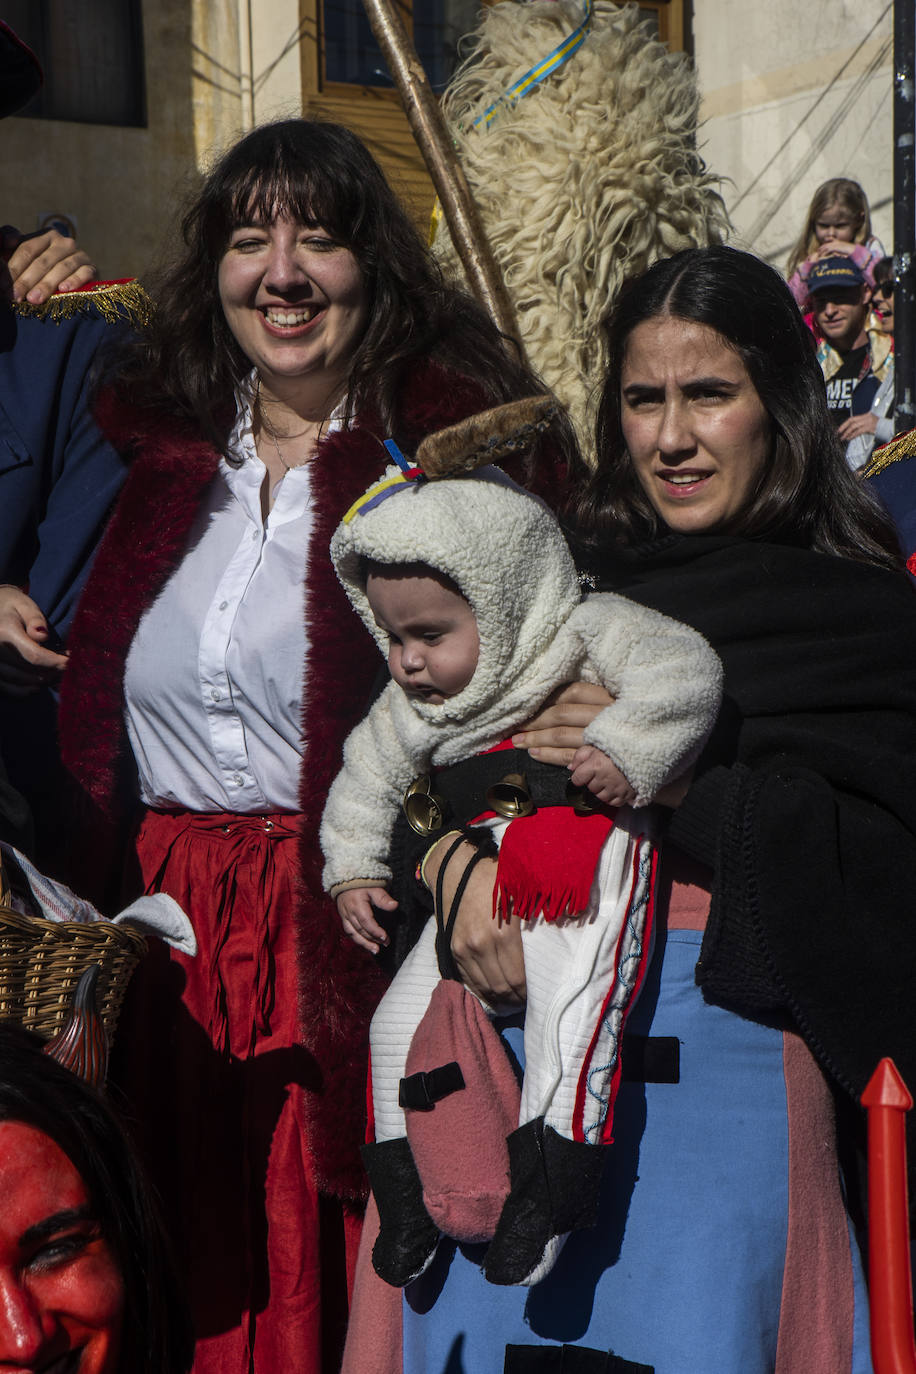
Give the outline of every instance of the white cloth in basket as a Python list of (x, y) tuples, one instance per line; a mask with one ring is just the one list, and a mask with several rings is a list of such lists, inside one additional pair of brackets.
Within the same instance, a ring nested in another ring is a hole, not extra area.
[[(128, 925), (143, 935), (155, 935), (183, 953), (193, 957), (197, 952), (197, 942), (190, 920), (177, 902), (166, 893), (141, 896), (116, 916), (112, 924)], [(23, 854), (8, 844), (0, 842), (0, 853), (6, 862), (10, 861), (21, 871), (44, 918), (56, 922), (75, 922), (87, 924), (106, 920), (92, 904), (76, 895), (69, 888), (39, 872)]]

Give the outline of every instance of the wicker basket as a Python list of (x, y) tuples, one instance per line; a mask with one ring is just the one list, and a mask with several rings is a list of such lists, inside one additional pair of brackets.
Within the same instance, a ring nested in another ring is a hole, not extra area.
[(0, 877), (0, 1020), (11, 1020), (49, 1040), (62, 1029), (70, 1009), (71, 999), (81, 973), (92, 963), (99, 963), (101, 970), (96, 992), (96, 1002), (111, 1041), (131, 974), (148, 947), (145, 938), (133, 930), (104, 921), (91, 923), (57, 922), (18, 913), (3, 902), (5, 895)]

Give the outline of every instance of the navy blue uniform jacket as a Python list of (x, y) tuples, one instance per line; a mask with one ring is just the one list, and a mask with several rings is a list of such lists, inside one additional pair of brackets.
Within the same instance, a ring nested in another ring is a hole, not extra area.
[[(109, 512), (126, 474), (123, 460), (99, 430), (91, 411), (94, 374), (102, 346), (117, 343), (129, 326), (126, 322), (110, 322), (83, 292), (79, 301), (66, 302), (73, 313), (63, 319), (54, 309), (61, 296), (39, 313), (20, 313), (0, 303), (0, 583), (23, 585), (64, 640)], [(0, 706), (0, 756), (17, 788), (29, 798), (41, 830), (58, 826), (54, 802), (58, 791), (55, 698), (47, 689), (27, 698), (4, 698)], [(7, 786), (0, 763), (0, 837), (31, 848), (32, 836), (19, 799)], [(108, 292), (109, 314), (117, 291)]]
[(91, 385), (96, 355), (102, 344), (116, 341), (127, 325), (109, 323), (91, 305), (59, 323), (51, 318), (16, 314), (10, 308), (0, 308), (0, 582), (25, 586), (57, 632), (65, 636), (96, 545), (125, 474), (123, 461), (99, 430), (91, 412)]
[(863, 470), (863, 475), (868, 478), (868, 485), (878, 495), (896, 524), (902, 552), (907, 561), (908, 572), (916, 579), (916, 460), (913, 455), (915, 434), (912, 432), (878, 452)]

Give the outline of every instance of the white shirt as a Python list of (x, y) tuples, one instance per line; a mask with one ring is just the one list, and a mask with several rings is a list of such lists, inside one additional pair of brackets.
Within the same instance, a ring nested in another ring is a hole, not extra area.
[(261, 516), (260, 493), (266, 470), (255, 449), (250, 404), (242, 397), (229, 451), (244, 460), (238, 468), (223, 460), (195, 521), (186, 554), (156, 600), (143, 615), (127, 659), (124, 687), (127, 731), (138, 768), (142, 801), (153, 808), (260, 813), (275, 810), (298, 811), (298, 783), (303, 741), (301, 725), (304, 666), (306, 656), (305, 575), (312, 523), (310, 463), (291, 469), (282, 480), (265, 523)]

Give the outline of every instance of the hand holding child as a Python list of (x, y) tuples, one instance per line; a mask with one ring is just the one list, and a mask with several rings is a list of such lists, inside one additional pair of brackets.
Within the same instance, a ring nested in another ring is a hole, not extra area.
[(347, 888), (336, 897), (337, 908), (345, 931), (350, 938), (361, 947), (374, 954), (378, 952), (379, 946), (388, 946), (389, 937), (373, 916), (373, 908), (388, 911), (396, 910), (398, 902), (381, 886)]
[(577, 749), (569, 765), (572, 783), (578, 787), (585, 787), (604, 803), (610, 806), (631, 805), (636, 798), (636, 792), (624, 775), (608, 756), (593, 746), (584, 745)]
[(578, 681), (566, 684), (552, 693), (539, 712), (512, 734), (514, 747), (527, 749), (531, 756), (543, 762), (564, 766), (571, 764), (575, 751), (581, 747), (583, 730), (614, 700), (601, 685)]

